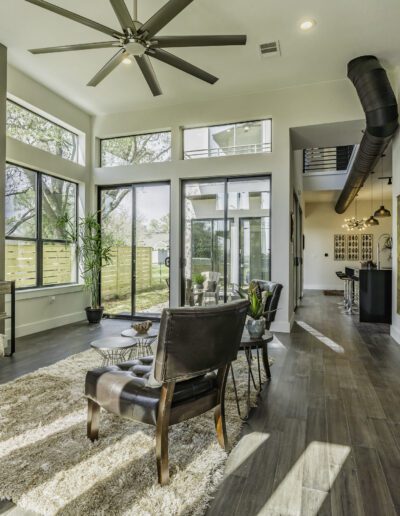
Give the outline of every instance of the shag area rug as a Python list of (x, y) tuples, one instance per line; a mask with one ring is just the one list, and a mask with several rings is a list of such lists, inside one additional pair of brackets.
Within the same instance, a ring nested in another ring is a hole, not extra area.
[[(154, 427), (125, 420), (102, 411), (99, 440), (92, 444), (86, 437), (86, 399), (83, 395), (86, 370), (99, 366), (99, 357), (94, 351), (89, 350), (0, 386), (0, 499), (11, 499), (17, 506), (45, 515), (130, 515), (138, 516), (199, 515), (204, 513), (214, 491), (222, 479), (227, 455), (217, 443), (212, 411), (170, 428), (169, 448), (171, 483), (161, 488), (157, 483)], [(229, 379), (226, 392), (226, 408), (228, 432), (231, 446), (238, 438), (241, 426), (236, 407), (231, 379)], [(246, 399), (247, 367), (244, 355), (234, 363), (235, 376), (243, 407)], [(253, 401), (257, 397), (253, 389)]]

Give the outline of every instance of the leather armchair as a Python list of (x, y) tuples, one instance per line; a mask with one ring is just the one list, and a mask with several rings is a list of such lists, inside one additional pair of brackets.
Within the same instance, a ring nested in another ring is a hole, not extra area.
[(98, 438), (100, 407), (122, 417), (154, 425), (156, 429), (156, 450), (158, 479), (161, 484), (169, 482), (168, 451), (168, 430), (169, 426), (194, 417), (214, 408), (217, 437), (220, 444), (224, 449), (228, 447), (224, 408), (224, 395), (227, 376), (231, 362), (236, 359), (240, 344), (249, 303), (244, 300), (214, 307), (188, 307), (164, 310), (161, 319), (157, 349), (153, 366), (155, 380), (161, 383), (161, 387), (155, 388), (148, 385), (153, 356), (113, 366), (103, 367), (88, 372), (86, 377), (85, 392), (88, 402), (88, 412), (87, 435), (92, 441)]

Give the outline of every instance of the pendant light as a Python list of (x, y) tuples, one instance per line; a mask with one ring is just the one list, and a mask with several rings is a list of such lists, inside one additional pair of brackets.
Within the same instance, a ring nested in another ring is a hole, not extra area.
[(367, 220), (365, 223), (367, 227), (375, 226), (379, 225), (379, 221), (372, 215), (373, 205), (373, 172), (374, 174), (373, 170), (370, 175), (370, 184), (371, 194), (370, 201), (371, 215)]
[(357, 216), (357, 198), (356, 196), (354, 204), (355, 208), (355, 212), (353, 217), (344, 219), (345, 224), (342, 225), (342, 228), (346, 229), (348, 231), (355, 231), (353, 230), (364, 231), (366, 228), (366, 219), (364, 218), (360, 218), (360, 220)]
[[(387, 209), (384, 207), (383, 198), (383, 182), (382, 180), (381, 189), (381, 205), (379, 209), (374, 212), (374, 217), (385, 218), (385, 217), (389, 217), (391, 216), (391, 212)], [(383, 159), (384, 155), (382, 155), (381, 158), (381, 181), (383, 177)]]

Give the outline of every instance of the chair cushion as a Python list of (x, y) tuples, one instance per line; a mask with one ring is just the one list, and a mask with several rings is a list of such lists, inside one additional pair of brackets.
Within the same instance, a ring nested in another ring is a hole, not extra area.
[[(140, 421), (150, 424), (156, 424), (161, 389), (147, 386), (151, 368), (147, 361), (152, 357), (145, 358), (130, 361), (117, 365), (102, 367), (89, 371), (86, 376), (85, 391), (86, 396), (92, 399), (105, 409), (115, 414), (126, 418)], [(215, 373), (208, 374), (188, 380), (180, 382), (176, 384), (171, 407), (171, 411), (186, 401), (202, 397), (214, 392), (217, 393), (217, 381)]]

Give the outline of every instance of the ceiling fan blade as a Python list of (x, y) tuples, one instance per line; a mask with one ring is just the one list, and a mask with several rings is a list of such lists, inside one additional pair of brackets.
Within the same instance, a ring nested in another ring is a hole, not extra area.
[(150, 48), (145, 52), (150, 56), (183, 71), (210, 84), (214, 84), (218, 79), (218, 78), (201, 69), (178, 57), (168, 52), (161, 49), (154, 49)]
[(59, 46), (42, 48), (30, 49), (29, 52), (33, 54), (44, 54), (71, 51), (87, 50), (91, 49), (106, 48), (121, 47), (120, 43), (116, 41), (109, 41), (107, 42), (102, 42), (82, 44), (70, 45)]
[(124, 0), (110, 0), (111, 5), (116, 15), (123, 30), (131, 29), (134, 34), (136, 31), (133, 21), (128, 9)]
[(247, 35), (212, 35), (208, 36), (155, 36), (151, 43), (152, 47), (157, 48), (182, 47), (212, 46), (239, 45), (245, 45), (247, 40)]
[(91, 86), (95, 87), (117, 67), (121, 63), (125, 56), (126, 52), (124, 48), (121, 48), (103, 67), (90, 81), (86, 86)]
[(143, 75), (153, 95), (154, 96), (158, 96), (162, 94), (162, 92), (149, 58), (146, 54), (142, 56), (135, 56), (135, 59), (142, 72)]
[(138, 31), (141, 34), (147, 33), (147, 38), (151, 38), (161, 29), (166, 25), (174, 18), (194, 0), (170, 0), (146, 22), (144, 24)]
[(70, 19), (77, 22), (99, 31), (107, 34), (113, 37), (121, 38), (125, 37), (123, 34), (113, 29), (70, 11), (60, 7), (52, 4), (44, 0), (25, 0), (28, 2)]

